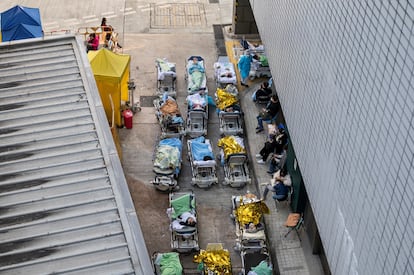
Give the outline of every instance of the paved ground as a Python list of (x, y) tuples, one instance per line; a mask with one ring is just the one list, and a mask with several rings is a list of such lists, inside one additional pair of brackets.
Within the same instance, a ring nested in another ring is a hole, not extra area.
[[(149, 252), (170, 250), (170, 238), (166, 213), (168, 205), (168, 195), (154, 191), (154, 187), (149, 182), (153, 178), (152, 167), (153, 152), (160, 133), (154, 112), (154, 107), (143, 107), (141, 111), (134, 116), (134, 125), (132, 129), (121, 129), (120, 134), (124, 148), (123, 158), (124, 168), (141, 223)], [(184, 104), (186, 95), (186, 85), (184, 79), (184, 67), (186, 58), (192, 55), (202, 55), (206, 61), (208, 80), (208, 85), (211, 95), (215, 90), (213, 75), (213, 64), (217, 58), (214, 37), (212, 33), (194, 35), (181, 33), (178, 42), (175, 35), (151, 35), (133, 36), (134, 41), (140, 41), (140, 45), (154, 45), (139, 48), (141, 58), (137, 58), (138, 67), (135, 77), (137, 85), (137, 95), (142, 97), (154, 95), (156, 84), (155, 57), (165, 57), (172, 62), (177, 63), (178, 83), (178, 91), (177, 100), (181, 107), (181, 111), (185, 113), (186, 108)], [(187, 157), (187, 151), (184, 146), (183, 157), (183, 164), (179, 182), (182, 191), (194, 190), (197, 200), (197, 207), (199, 218), (199, 227), (200, 247), (204, 249), (209, 242), (222, 242), (231, 253), (233, 267), (240, 270), (241, 262), (237, 253), (232, 250), (235, 238), (232, 221), (229, 216), (231, 212), (231, 194), (240, 194), (249, 188), (254, 188), (253, 184), (242, 191), (218, 184), (207, 190), (191, 186), (191, 170)], [(214, 109), (210, 107), (209, 112), (208, 138), (212, 141), (214, 150), (217, 156), (219, 150), (216, 144), (219, 137), (218, 126), (218, 119)], [(197, 266), (192, 261), (192, 255), (182, 258), (185, 269), (193, 269)], [(220, 183), (223, 178), (222, 168), (219, 168)], [(127, 39), (125, 45), (129, 45)], [(125, 52), (129, 51), (126, 47)]]
[[(168, 227), (168, 221), (165, 211), (168, 206), (168, 195), (154, 191), (149, 183), (153, 176), (151, 171), (153, 151), (160, 132), (155, 116), (153, 107), (143, 107), (141, 112), (134, 116), (134, 129), (121, 129), (121, 136), (124, 147), (124, 167), (143, 230), (149, 252), (162, 251), (169, 251), (170, 247)], [(178, 34), (127, 35), (124, 52), (128, 52), (129, 38), (135, 49), (139, 49), (139, 54), (135, 61), (137, 65), (133, 76), (137, 83), (137, 96), (144, 97), (154, 95), (156, 76), (154, 61), (156, 57), (166, 57), (169, 61), (177, 63), (178, 81), (178, 101), (181, 105), (181, 110), (185, 111), (187, 107), (183, 104), (186, 96), (184, 74), (184, 67), (186, 58), (191, 55), (201, 55), (206, 59), (209, 93), (213, 95), (216, 87), (213, 77), (213, 63), (218, 59), (218, 51), (214, 34), (210, 32), (196, 34), (183, 32)], [(258, 184), (269, 180), (266, 166), (258, 165), (252, 157), (250, 167), (253, 180), (251, 184), (239, 190), (220, 184), (214, 186), (207, 191), (190, 185), (190, 167), (184, 149), (183, 166), (179, 182), (182, 191), (194, 190), (198, 201), (200, 247), (204, 249), (209, 242), (220, 242), (230, 251), (234, 273), (237, 274), (241, 267), (240, 255), (232, 249), (235, 242), (234, 225), (229, 216), (231, 212), (231, 195), (240, 195), (249, 191), (259, 195), (262, 188)], [(268, 238), (273, 260), (275, 264), (275, 274), (323, 274), (318, 257), (311, 254), (308, 241), (301, 231), (302, 243), (296, 234), (291, 234), (285, 239), (287, 229), (283, 225), (290, 211), (289, 205), (281, 205), (277, 212), (273, 200), (268, 199), (267, 203), (272, 213), (265, 217)], [(259, 107), (252, 103), (251, 96), (263, 79), (258, 79), (247, 89), (240, 87), (240, 92), (242, 108), (245, 113), (245, 127), (247, 144), (251, 157), (256, 154), (265, 141), (265, 134), (255, 135), (256, 117)], [(218, 128), (218, 119), (214, 109), (210, 108), (208, 132), (208, 137), (212, 142), (217, 156), (218, 150), (216, 143), (219, 137)], [(181, 257), (186, 273), (194, 271), (196, 266), (192, 261), (192, 255), (182, 255)], [(234, 56), (234, 47), (237, 43), (230, 39), (226, 44), (227, 52), (230, 57)], [(223, 178), (222, 168), (218, 167), (220, 183)]]
[[(124, 53), (131, 55), (131, 76), (136, 82), (135, 98), (141, 98), (146, 105), (135, 115), (133, 129), (120, 129), (120, 135), (123, 151), (123, 167), (140, 221), (149, 253), (170, 251), (170, 235), (166, 210), (168, 206), (168, 195), (157, 192), (150, 182), (153, 178), (152, 167), (153, 152), (160, 133), (153, 107), (147, 104), (155, 94), (156, 80), (155, 59), (161, 57), (177, 63), (178, 85), (178, 100), (184, 113), (186, 109), (184, 103), (186, 95), (184, 77), (185, 59), (191, 55), (200, 55), (205, 57), (210, 95), (214, 94), (213, 64), (223, 52), (222, 40), (216, 31), (222, 29), (221, 25), (231, 24), (233, 0), (207, 1), (156, 1), (149, 3), (139, 0), (111, 0), (89, 1), (73, 0), (69, 5), (65, 0), (47, 1), (30, 0), (20, 1), (5, 0), (0, 2), (0, 10), (4, 11), (16, 4), (40, 8), (45, 32), (46, 34), (64, 30), (77, 31), (82, 27), (99, 25), (101, 17), (106, 16), (110, 24), (119, 31)], [(205, 248), (208, 243), (220, 242), (230, 251), (233, 268), (235, 275), (241, 267), (240, 255), (232, 249), (235, 242), (234, 225), (229, 216), (231, 212), (231, 195), (239, 195), (249, 191), (258, 194), (258, 183), (270, 180), (265, 168), (252, 161), (250, 167), (253, 180), (251, 184), (240, 190), (219, 184), (207, 190), (190, 186), (190, 168), (184, 146), (182, 171), (179, 180), (181, 190), (194, 190), (198, 203), (200, 248)], [(274, 273), (287, 274), (323, 274), (317, 257), (311, 254), (307, 240), (302, 232), (302, 243), (294, 233), (283, 239), (286, 228), (282, 225), (289, 212), (289, 206), (283, 206), (277, 213), (271, 200), (267, 203), (271, 210), (271, 215), (266, 216), (267, 233), (274, 262), (279, 264)], [(254, 85), (249, 89), (241, 88), (241, 100), (246, 122), (245, 127), (249, 150), (252, 156), (259, 150), (265, 140), (265, 135), (256, 135), (254, 131), (256, 121), (257, 107), (250, 100), (251, 93), (256, 89)], [(219, 151), (216, 144), (219, 137), (218, 128), (218, 119), (214, 109), (210, 108), (208, 135), (212, 142), (216, 155)], [(192, 261), (192, 255), (181, 255), (186, 274), (192, 273), (196, 266)], [(232, 58), (234, 42), (229, 41), (225, 50)], [(223, 178), (223, 168), (218, 167), (220, 183)]]
[[(142, 107), (142, 111), (135, 115), (133, 129), (120, 129), (123, 146), (124, 168), (129, 183), (132, 196), (139, 216), (149, 252), (164, 251), (170, 251), (170, 237), (168, 229), (168, 221), (165, 211), (168, 206), (168, 196), (154, 190), (149, 182), (153, 178), (152, 167), (152, 158), (154, 149), (160, 133), (160, 129), (155, 117), (154, 107)], [(138, 49), (139, 55), (134, 60), (133, 76), (137, 84), (136, 96), (147, 99), (154, 95), (156, 84), (155, 57), (166, 57), (169, 61), (177, 63), (178, 81), (178, 101), (181, 106), (181, 112), (186, 110), (184, 103), (186, 96), (184, 74), (185, 59), (189, 56), (195, 54), (203, 56), (206, 61), (209, 91), (212, 96), (216, 88), (213, 76), (213, 64), (217, 59), (217, 49), (215, 43), (214, 33), (200, 33), (196, 35), (184, 32), (179, 34), (179, 39), (176, 34), (127, 35), (124, 52), (129, 52), (129, 44), (133, 46), (132, 54)], [(181, 189), (185, 191), (194, 190), (198, 201), (200, 247), (204, 249), (209, 242), (221, 242), (230, 251), (233, 268), (235, 273), (241, 269), (240, 255), (232, 249), (235, 242), (234, 225), (229, 216), (231, 212), (231, 195), (245, 194), (247, 190), (260, 195), (258, 184), (269, 180), (269, 176), (266, 172), (266, 166), (258, 165), (252, 157), (250, 167), (253, 180), (251, 184), (239, 190), (219, 184), (207, 190), (200, 189), (191, 185), (190, 167), (184, 149), (183, 166), (179, 182)], [(272, 213), (265, 217), (270, 246), (276, 269), (275, 274), (322, 274), (319, 259), (310, 253), (307, 240), (302, 232), (302, 243), (295, 234), (291, 234), (285, 239), (284, 234), (288, 231), (283, 225), (290, 211), (288, 205), (281, 205), (279, 211), (276, 211), (274, 202), (269, 198), (267, 203)], [(259, 79), (251, 83), (251, 87), (247, 89), (239, 86), (242, 106), (245, 113), (245, 127), (250, 155), (254, 157), (265, 141), (265, 134), (255, 135), (256, 117), (259, 107), (252, 103), (251, 95), (263, 79)], [(208, 131), (208, 138), (212, 141), (216, 156), (219, 150), (216, 144), (219, 137), (218, 128), (218, 119), (214, 109), (210, 108)], [(192, 255), (182, 255), (182, 261), (187, 274), (197, 267), (192, 261)], [(226, 47), (230, 57), (236, 43), (232, 40), (227, 40)], [(222, 168), (218, 167), (220, 182), (223, 178)]]

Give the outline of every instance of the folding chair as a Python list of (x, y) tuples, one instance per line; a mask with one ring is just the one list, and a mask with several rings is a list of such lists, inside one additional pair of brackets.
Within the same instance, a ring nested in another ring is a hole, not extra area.
[(295, 230), (297, 234), (300, 241), (301, 241), (301, 239), (298, 231), (304, 223), (303, 214), (297, 213), (290, 213), (284, 225), (289, 228), (289, 231), (284, 235), (285, 239), (293, 230)]

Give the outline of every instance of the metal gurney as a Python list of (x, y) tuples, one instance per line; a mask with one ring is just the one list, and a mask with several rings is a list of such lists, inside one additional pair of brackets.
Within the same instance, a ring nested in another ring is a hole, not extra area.
[(226, 56), (220, 56), (214, 66), (215, 75), (214, 75), (216, 82), (217, 87), (221, 87), (222, 88), (226, 86), (227, 84), (231, 84), (236, 85), (237, 83), (237, 76), (234, 67), (233, 63), (230, 62), (228, 57)]
[(155, 252), (152, 257), (152, 261), (154, 266), (154, 270), (156, 275), (182, 275), (183, 273), (183, 269), (180, 261), (179, 254), (176, 252), (169, 252), (163, 253)]
[(202, 270), (202, 274), (211, 275), (229, 275), (233, 274), (232, 272), (232, 268), (230, 254), (228, 250), (223, 248), (223, 244), (219, 243), (208, 243), (205, 251), (201, 249), (199, 254), (194, 256), (194, 262), (199, 263), (198, 270)]
[(190, 56), (186, 61), (186, 71), (185, 78), (187, 82), (187, 90), (188, 94), (193, 94), (199, 91), (205, 91), (207, 95), (207, 79), (206, 77), (204, 59), (200, 56)]
[(199, 249), (197, 221), (196, 201), (194, 194), (191, 192), (183, 192), (179, 193), (169, 193), (169, 202), (170, 208), (166, 211), (170, 220), (171, 240), (171, 248), (178, 252), (185, 252), (198, 251)]
[(187, 103), (188, 107), (186, 125), (186, 132), (188, 136), (193, 137), (197, 137), (203, 135), (207, 135), (208, 110), (208, 104), (207, 93), (199, 92), (194, 94), (187, 96)]
[(232, 196), (232, 214), (236, 227), (236, 233), (237, 237), (235, 249), (240, 251), (242, 263), (242, 274), (248, 274), (248, 272), (253, 270), (265, 275), (272, 274), (272, 270), (268, 250), (266, 244), (266, 237), (263, 219), (263, 214), (270, 214), (269, 210), (266, 204), (262, 201), (258, 199), (256, 195), (249, 193), (241, 196)]
[(156, 114), (159, 123), (161, 128), (161, 135), (164, 139), (164, 137), (177, 137), (185, 134), (185, 123), (180, 111), (177, 103), (175, 99), (165, 93), (162, 97), (158, 98), (153, 101), (154, 106), (156, 110), (155, 114)]
[(155, 156), (153, 166), (153, 170), (155, 174), (154, 180), (152, 182), (157, 189), (161, 191), (169, 191), (177, 189), (177, 179), (180, 173), (181, 168), (182, 156), (182, 138), (166, 138), (161, 140), (160, 140), (158, 144), (155, 149)]
[(220, 134), (225, 135), (243, 135), (243, 114), (239, 103), (238, 94), (238, 90), (234, 85), (230, 84), (223, 89), (221, 88), (217, 88), (215, 96), (216, 98), (216, 105), (218, 113), (219, 118), (220, 130)]
[(207, 188), (214, 184), (218, 182), (216, 170), (216, 163), (215, 158), (210, 141), (202, 136), (194, 139), (187, 140), (188, 150), (188, 155), (190, 162), (192, 173), (192, 180), (191, 184), (199, 186), (201, 188)]
[(160, 96), (166, 93), (170, 96), (175, 98), (176, 96), (176, 64), (172, 63), (165, 59), (157, 58), (155, 62), (156, 63), (157, 75), (157, 94)]
[(219, 139), (218, 143), (218, 147), (221, 147), (220, 158), (221, 156), (221, 162), (224, 167), (224, 175), (225, 179), (223, 184), (228, 185), (239, 188), (251, 182), (250, 174), (248, 164), (248, 159), (245, 148), (243, 138), (236, 136), (231, 135)]

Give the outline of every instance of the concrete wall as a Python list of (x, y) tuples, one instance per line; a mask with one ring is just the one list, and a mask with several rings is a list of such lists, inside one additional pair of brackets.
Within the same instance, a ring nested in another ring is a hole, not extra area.
[(274, 80), (281, 101), (289, 131), (331, 270), (333, 274), (414, 274), (414, 259), (411, 251), (414, 239), (413, 201), (414, 197), (414, 129), (413, 125), (414, 107), (414, 5), (412, 1), (343, 1), (337, 0), (321, 1), (250, 0), (260, 34), (265, 46)]
[(238, 35), (245, 34), (258, 34), (258, 31), (249, 1), (250, 0), (233, 0), (233, 24), (232, 28), (234, 34)]

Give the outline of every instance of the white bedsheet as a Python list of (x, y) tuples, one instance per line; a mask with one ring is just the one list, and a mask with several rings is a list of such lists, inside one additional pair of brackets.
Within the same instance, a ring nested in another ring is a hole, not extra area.
[(158, 73), (158, 80), (162, 80), (161, 81), (165, 79), (165, 77), (176, 77), (175, 66), (177, 65), (174, 63), (169, 62), (167, 61), (169, 60), (157, 58), (156, 61)]
[(214, 63), (215, 75), (217, 82), (225, 84), (236, 84), (237, 82), (237, 78), (233, 64), (229, 62), (218, 62)]

